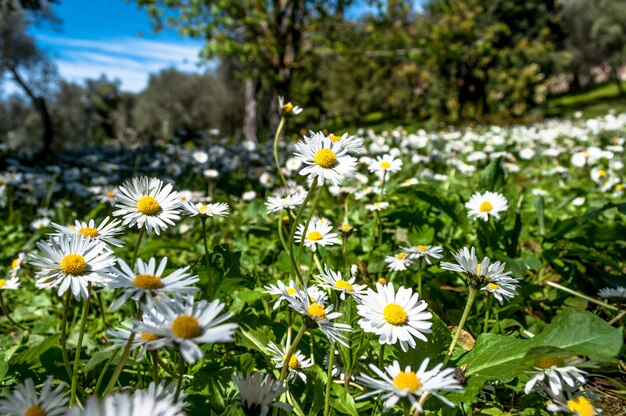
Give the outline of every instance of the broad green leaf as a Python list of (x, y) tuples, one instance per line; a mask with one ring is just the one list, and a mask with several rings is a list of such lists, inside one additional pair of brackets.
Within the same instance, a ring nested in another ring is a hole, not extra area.
[(11, 362), (21, 364), (32, 364), (38, 361), (41, 354), (53, 347), (57, 345), (62, 335), (58, 334), (53, 336), (45, 338), (42, 342), (34, 346), (27, 349), (16, 354), (12, 357)]

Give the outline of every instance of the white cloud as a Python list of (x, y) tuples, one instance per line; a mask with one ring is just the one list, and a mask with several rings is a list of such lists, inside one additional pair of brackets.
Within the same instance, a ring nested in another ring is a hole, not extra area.
[[(202, 46), (201, 42), (182, 41), (180, 42), (162, 41), (122, 37), (94, 40), (63, 37), (48, 35), (40, 35), (36, 38), (45, 49), (51, 49), (56, 52), (55, 62), (58, 66), (60, 75), (67, 80), (80, 82), (88, 78), (98, 78), (102, 73), (111, 78), (118, 78), (121, 82), (123, 90), (138, 92), (146, 86), (150, 74), (169, 67), (175, 67), (180, 70), (193, 72), (204, 70), (198, 65), (202, 63), (198, 56)], [(216, 65), (209, 62), (209, 66)]]

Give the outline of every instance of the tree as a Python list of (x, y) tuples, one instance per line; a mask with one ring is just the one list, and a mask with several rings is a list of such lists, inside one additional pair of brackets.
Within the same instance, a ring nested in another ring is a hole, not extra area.
[(146, 7), (157, 29), (167, 25), (177, 28), (181, 34), (207, 40), (202, 55), (206, 60), (230, 58), (239, 62), (239, 73), (245, 85), (244, 132), (247, 139), (257, 140), (257, 95), (264, 84), (270, 92), (270, 101), (269, 115), (276, 114), (277, 95), (289, 95), (293, 71), (298, 68), (314, 47), (310, 34), (315, 32), (317, 25), (328, 19), (342, 19), (345, 8), (352, 4), (350, 0), (138, 0), (138, 5)]
[(0, 0), (0, 76), (8, 74), (29, 98), (41, 117), (43, 151), (47, 150), (51, 147), (54, 136), (53, 125), (45, 98), (50, 91), (51, 79), (56, 78), (56, 69), (41, 50), (37, 46), (34, 39), (27, 32), (28, 26), (37, 19), (53, 19), (50, 9), (50, 2), (33, 0)]

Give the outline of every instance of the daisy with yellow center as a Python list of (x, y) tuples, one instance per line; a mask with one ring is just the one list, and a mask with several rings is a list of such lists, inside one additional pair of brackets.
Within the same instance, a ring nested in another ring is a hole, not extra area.
[(149, 304), (156, 298), (180, 298), (194, 293), (200, 290), (193, 285), (199, 281), (198, 277), (189, 273), (189, 266), (176, 270), (167, 276), (163, 276), (168, 260), (165, 256), (158, 264), (155, 258), (151, 258), (147, 263), (138, 258), (134, 271), (123, 259), (118, 259), (118, 268), (114, 269), (115, 276), (110, 283), (110, 287), (124, 289), (119, 297), (111, 306), (112, 311), (116, 310), (130, 299), (137, 301), (144, 301)]
[(581, 392), (576, 390), (572, 391), (568, 390), (557, 396), (550, 395), (553, 401), (547, 406), (547, 410), (553, 412), (561, 412), (570, 414), (576, 416), (594, 416), (602, 413), (601, 410), (595, 407), (589, 397), (586, 397), (587, 392)]
[(371, 363), (369, 367), (376, 377), (365, 375), (357, 376), (357, 381), (365, 387), (371, 389), (371, 391), (358, 397), (357, 401), (382, 393), (386, 408), (392, 408), (400, 401), (409, 406), (422, 412), (423, 410), (419, 402), (423, 395), (435, 396), (448, 406), (454, 407), (453, 403), (441, 395), (442, 392), (458, 391), (462, 388), (454, 376), (454, 369), (442, 369), (442, 363), (427, 371), (430, 359), (426, 358), (415, 372), (409, 365), (401, 369), (399, 362), (395, 361), (389, 366), (382, 370)]
[(471, 218), (478, 218), (488, 222), (489, 217), (492, 216), (497, 219), (501, 218), (499, 213), (508, 210), (508, 203), (505, 197), (499, 193), (488, 191), (484, 193), (475, 193), (465, 205), (468, 210), (468, 216)]
[(359, 326), (366, 332), (378, 334), (380, 344), (394, 344), (399, 343), (403, 351), (408, 351), (409, 348), (416, 348), (416, 338), (422, 341), (427, 342), (426, 334), (431, 333), (431, 322), (432, 314), (426, 311), (428, 304), (422, 300), (418, 300), (419, 294), (401, 286), (396, 293), (392, 282), (384, 286), (377, 282), (375, 291), (368, 289), (366, 295), (361, 298), (361, 304), (357, 306), (358, 314), (363, 318), (358, 321)]
[[(159, 302), (158, 307), (163, 319), (162, 323), (157, 325), (145, 321), (136, 323), (135, 329), (139, 333), (145, 332), (159, 337), (166, 342), (178, 347), (183, 358), (188, 364), (193, 364), (204, 356), (198, 344), (230, 342), (238, 325), (234, 323), (225, 323), (234, 315), (230, 312), (221, 314), (226, 305), (217, 300), (208, 303), (204, 300), (195, 303), (193, 297), (189, 296), (182, 301), (176, 300), (169, 302)], [(146, 312), (149, 321), (156, 322), (161, 318), (156, 310)]]
[(171, 183), (166, 185), (158, 178), (136, 177), (129, 182), (125, 182), (121, 187), (115, 197), (117, 210), (112, 215), (123, 217), (122, 224), (130, 227), (145, 228), (149, 236), (153, 231), (158, 235), (160, 231), (174, 225), (176, 221), (180, 219), (179, 210), (181, 203), (177, 192), (173, 191)]
[(357, 160), (353, 157), (347, 154), (347, 149), (343, 147), (339, 142), (333, 142), (321, 132), (315, 133), (296, 144), (296, 149), (295, 158), (303, 163), (306, 166), (298, 172), (303, 176), (307, 176), (309, 183), (317, 179), (319, 185), (323, 184), (327, 181), (334, 185), (340, 185), (344, 178), (351, 176), (355, 173)]
[(8, 279), (0, 279), (0, 290), (15, 290), (19, 289), (20, 285), (19, 279), (15, 276)]
[(199, 215), (204, 216), (210, 217), (217, 216), (223, 217), (228, 215), (229, 209), (228, 204), (224, 203), (211, 203), (207, 204), (201, 203), (197, 203), (195, 204), (190, 202), (182, 205), (183, 208), (188, 215), (193, 216)]
[(53, 377), (48, 377), (38, 393), (32, 379), (27, 379), (22, 383), (16, 386), (15, 389), (4, 398), (0, 400), (0, 413), (4, 416), (58, 416), (65, 415), (67, 410), (67, 398), (63, 390), (64, 386), (62, 383), (53, 388)]
[(384, 156), (378, 156), (374, 161), (374, 159), (370, 161), (368, 168), (369, 171), (376, 174), (378, 177), (382, 178), (386, 176), (388, 178), (390, 173), (395, 173), (400, 171), (402, 167), (403, 163), (401, 159), (397, 159), (389, 154), (385, 154)]
[(110, 246), (121, 247), (125, 244), (121, 240), (115, 237), (124, 231), (120, 225), (121, 221), (117, 220), (110, 221), (110, 217), (106, 217), (97, 227), (95, 222), (92, 218), (88, 221), (75, 221), (74, 225), (67, 227), (62, 226), (52, 222), (52, 226), (57, 230), (58, 234), (74, 235), (78, 234), (86, 238), (91, 238), (105, 243)]
[(285, 102), (284, 97), (280, 96), (278, 98), (278, 106), (282, 116), (289, 116), (296, 115), (300, 114), (303, 110), (302, 108), (290, 102)]
[(297, 294), (297, 291), (295, 286), (295, 282), (292, 280), (289, 281), (288, 285), (286, 285), (280, 280), (276, 282), (276, 285), (270, 284), (264, 287), (266, 292), (271, 295), (278, 296), (278, 298), (274, 304), (273, 309), (277, 309), (281, 304), (283, 300), (287, 300)]
[(574, 361), (566, 362), (563, 357), (555, 356), (538, 357), (532, 363), (534, 370), (527, 373), (531, 377), (525, 386), (525, 393), (529, 394), (538, 382), (552, 396), (557, 397), (563, 394), (563, 388), (574, 389), (586, 383), (584, 375), (586, 372), (578, 369), (575, 365), (580, 361)]
[(426, 263), (430, 265), (432, 260), (437, 260), (442, 258), (443, 247), (432, 245), (425, 245), (421, 244), (416, 246), (402, 247), (403, 252), (407, 252), (412, 260), (416, 260), (423, 259)]
[(350, 136), (348, 133), (344, 133), (344, 134), (340, 136), (335, 134), (331, 134), (327, 136), (330, 140), (330, 141), (334, 143), (338, 143), (341, 147), (345, 149), (349, 152), (360, 153), (363, 148), (363, 140), (354, 136)]
[(304, 224), (298, 224), (294, 238), (296, 243), (300, 243), (301, 239), (304, 238), (304, 246), (310, 248), (314, 253), (318, 246), (330, 246), (339, 244), (339, 241), (337, 233), (333, 231), (333, 227), (327, 222), (320, 219), (312, 219), (306, 231), (304, 229)]
[(87, 288), (90, 282), (94, 285), (107, 285), (110, 277), (109, 268), (114, 264), (115, 260), (111, 252), (104, 243), (90, 238), (86, 238), (79, 234), (68, 235), (62, 234), (56, 236), (47, 242), (38, 242), (37, 246), (42, 254), (31, 254), (31, 263), (39, 269), (36, 273), (38, 278), (37, 287), (42, 288), (50, 288), (57, 287), (59, 296), (70, 290), (77, 300), (81, 298), (88, 299), (88, 293)]
[(409, 253), (403, 251), (395, 255), (386, 256), (384, 260), (387, 264), (387, 267), (392, 271), (402, 271), (406, 270), (410, 267), (413, 262), (413, 260), (409, 254)]
[(160, 327), (164, 325), (165, 317), (153, 308), (150, 314), (144, 313), (141, 321), (134, 321), (134, 323), (124, 322), (119, 326), (115, 328), (107, 330), (107, 336), (110, 346), (105, 349), (110, 350), (116, 350), (123, 349), (127, 344), (131, 334), (135, 333), (130, 349), (131, 350), (139, 349), (134, 359), (141, 361), (146, 351), (155, 351), (174, 344), (171, 340), (160, 335), (149, 331), (143, 331), (135, 332), (134, 328), (141, 323), (143, 324)]
[(512, 272), (503, 273), (504, 264), (500, 264), (501, 270), (498, 271), (489, 278), (485, 279), (486, 283), (481, 289), (494, 295), (501, 305), (506, 301), (510, 300), (518, 295), (517, 289), (519, 285), (519, 280), (508, 275)]
[(336, 272), (332, 270), (326, 265), (324, 265), (324, 272), (316, 277), (321, 287), (339, 292), (340, 299), (345, 301), (346, 295), (350, 295), (358, 297), (364, 295), (367, 287), (366, 285), (360, 285), (355, 283), (356, 278), (352, 277), (346, 280), (342, 276), (341, 272)]
[(285, 361), (288, 351), (288, 347), (277, 345), (270, 341), (267, 348), (270, 355), (270, 360), (275, 364), (275, 368), (280, 369), (286, 364), (288, 365), (289, 371), (286, 381), (294, 380), (297, 376), (306, 384), (307, 378), (303, 370), (312, 366), (313, 362), (307, 358), (298, 350), (295, 351), (287, 364)]

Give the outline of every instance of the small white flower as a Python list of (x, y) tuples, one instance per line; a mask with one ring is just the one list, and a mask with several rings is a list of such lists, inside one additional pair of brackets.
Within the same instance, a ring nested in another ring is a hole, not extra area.
[[(505, 274), (499, 273), (494, 275), (485, 286), (480, 289), (492, 293), (502, 306), (505, 300), (507, 301), (513, 298), (517, 295), (517, 288), (519, 284), (519, 280), (508, 276), (511, 272)], [(502, 263), (502, 269), (505, 267)]]
[(282, 115), (296, 115), (300, 114), (303, 110), (302, 108), (289, 102), (285, 103), (284, 101), (284, 97), (280, 96), (278, 98), (279, 109)]
[(20, 285), (19, 278), (18, 280), (17, 276), (14, 276), (7, 280), (3, 279), (0, 278), (0, 290), (15, 290), (19, 289)]
[(191, 203), (184, 204), (183, 208), (189, 216), (194, 216), (198, 215), (211, 217), (216, 216), (227, 216), (229, 211), (229, 206), (225, 203), (211, 203), (207, 204), (201, 203), (195, 203)]
[(323, 185), (327, 179), (333, 185), (340, 185), (345, 178), (354, 175), (356, 168), (356, 159), (347, 154), (347, 149), (343, 148), (339, 143), (334, 143), (322, 133), (318, 132), (309, 137), (305, 137), (305, 141), (299, 141), (296, 145), (296, 149), (295, 158), (299, 160), (307, 166), (300, 170), (300, 175), (308, 177), (309, 182), (316, 180), (319, 185)]
[(386, 209), (389, 207), (389, 203), (385, 201), (380, 201), (382, 202), (376, 202), (372, 204), (366, 204), (365, 208), (370, 211), (381, 211)]
[(422, 408), (419, 404), (419, 399), (426, 394), (435, 396), (447, 405), (453, 407), (453, 403), (439, 394), (443, 391), (456, 391), (461, 390), (460, 384), (454, 377), (454, 368), (442, 369), (443, 364), (438, 364), (428, 371), (429, 360), (427, 357), (421, 364), (417, 371), (412, 371), (410, 366), (401, 369), (398, 361), (394, 361), (391, 365), (386, 367), (384, 372), (373, 364), (369, 365), (370, 369), (380, 378), (378, 379), (365, 375), (357, 376), (357, 381), (374, 390), (358, 397), (357, 401), (382, 393), (386, 408), (391, 408), (400, 400), (407, 399), (411, 405), (421, 412)]
[(297, 290), (294, 281), (290, 279), (289, 286), (285, 285), (282, 281), (278, 280), (275, 286), (271, 284), (264, 287), (267, 293), (271, 295), (279, 296), (275, 303), (273, 308), (274, 310), (279, 307), (283, 300), (289, 300), (293, 296), (297, 294)]
[(620, 287), (622, 286), (615, 288), (605, 288), (601, 289), (598, 293), (598, 297), (599, 296), (603, 298), (612, 298), (625, 299), (626, 297), (626, 287)]
[(370, 161), (368, 168), (369, 171), (375, 173), (377, 176), (382, 177), (388, 173), (395, 173), (400, 171), (402, 167), (403, 163), (401, 159), (397, 159), (389, 154), (386, 154), (382, 156), (378, 156), (376, 160)]
[(298, 376), (305, 384), (307, 380), (306, 374), (302, 370), (313, 365), (312, 361), (308, 359), (298, 350), (293, 353), (288, 363), (285, 362), (288, 351), (288, 347), (279, 347), (271, 341), (268, 345), (268, 351), (271, 355), (270, 359), (274, 362), (276, 368), (282, 368), (286, 363), (289, 370), (289, 374), (286, 381), (294, 380)]
[(392, 271), (403, 271), (408, 269), (413, 262), (413, 260), (408, 253), (403, 251), (396, 255), (386, 256), (384, 260), (388, 265), (389, 269)]
[(442, 258), (442, 254), (443, 249), (441, 246), (425, 245), (420, 245), (415, 246), (403, 247), (402, 246), (402, 250), (407, 253), (408, 253), (411, 259), (423, 259), (429, 264), (431, 264), (431, 258), (437, 260)]
[(320, 283), (321, 288), (322, 287), (340, 292), (340, 299), (345, 301), (346, 294), (358, 297), (364, 295), (367, 287), (366, 285), (355, 284), (355, 277), (351, 277), (350, 279), (346, 280), (343, 279), (341, 272), (335, 272), (329, 269), (327, 265), (324, 265), (324, 272), (316, 277)]
[(284, 386), (282, 382), (273, 380), (270, 374), (266, 375), (257, 372), (247, 377), (240, 373), (231, 378), (239, 390), (241, 398), (241, 402), (245, 415), (251, 415), (266, 416), (269, 412), (271, 408), (278, 408), (290, 413), (292, 406), (284, 403), (274, 401), (288, 390), (288, 386)]
[(265, 204), (269, 213), (282, 211), (284, 209), (294, 209), (302, 204), (306, 198), (307, 193), (303, 191), (299, 190), (287, 190), (269, 197)]
[(31, 222), (31, 227), (35, 230), (39, 230), (50, 226), (51, 222), (51, 220), (50, 219), (46, 217), (42, 217)]
[(220, 172), (214, 169), (206, 169), (204, 170), (203, 171), (203, 175), (208, 178), (210, 179), (214, 179), (218, 177)]
[(525, 386), (525, 393), (529, 394), (537, 383), (541, 382), (552, 396), (559, 396), (563, 391), (563, 383), (572, 388), (577, 386), (576, 381), (581, 385), (585, 385), (586, 381), (583, 375), (587, 373), (572, 365), (568, 365), (562, 357), (548, 357), (537, 358), (533, 364), (535, 371), (528, 373), (531, 377)]
[(479, 218), (485, 221), (488, 221), (490, 215), (498, 219), (500, 218), (499, 213), (508, 209), (508, 203), (505, 197), (501, 194), (488, 191), (482, 194), (477, 191), (464, 206), (468, 209), (468, 216), (471, 218)]
[(91, 238), (98, 241), (101, 241), (109, 245), (121, 247), (125, 244), (115, 236), (123, 232), (123, 228), (119, 226), (120, 222), (119, 220), (114, 220), (109, 222), (110, 217), (106, 217), (97, 228), (94, 220), (92, 219), (88, 222), (75, 220), (75, 224), (72, 228), (62, 226), (52, 222), (52, 226), (60, 233), (68, 235), (81, 235), (87, 238)]
[(67, 397), (63, 390), (63, 384), (59, 384), (56, 388), (53, 389), (53, 378), (48, 376), (41, 389), (39, 395), (37, 394), (33, 380), (29, 378), (19, 385), (10, 393), (4, 399), (0, 400), (0, 413), (5, 416), (20, 416), (31, 415), (60, 416), (65, 414), (67, 410)]
[(333, 134), (327, 136), (331, 142), (335, 143), (339, 143), (342, 147), (350, 152), (360, 153), (363, 149), (363, 140), (354, 136), (347, 135), (349, 133), (345, 133), (340, 136)]
[(257, 195), (255, 191), (247, 191), (243, 193), (241, 197), (243, 201), (247, 202), (251, 201), (255, 199)]
[(363, 317), (357, 322), (364, 331), (379, 335), (379, 344), (395, 344), (399, 342), (403, 351), (408, 351), (408, 348), (416, 348), (415, 337), (426, 343), (427, 339), (424, 334), (431, 333), (431, 323), (432, 313), (425, 311), (428, 306), (423, 300), (418, 300), (419, 294), (411, 289), (400, 286), (396, 294), (393, 284), (389, 283), (384, 286), (377, 282), (375, 291), (368, 289), (367, 295), (361, 298), (361, 304), (357, 306), (358, 314)]
[(333, 232), (333, 227), (328, 223), (319, 219), (312, 219), (305, 233), (304, 224), (299, 224), (294, 237), (296, 243), (299, 243), (304, 237), (304, 245), (311, 248), (314, 253), (318, 245), (323, 246), (330, 246), (339, 244), (337, 233)]

